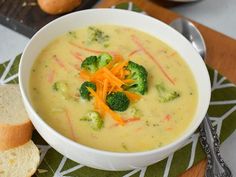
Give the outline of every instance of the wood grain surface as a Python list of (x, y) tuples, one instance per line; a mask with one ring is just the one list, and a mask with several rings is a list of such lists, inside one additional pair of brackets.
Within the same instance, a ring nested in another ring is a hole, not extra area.
[[(23, 34), (28, 37), (32, 37), (39, 29), (51, 21), (61, 16), (59, 15), (49, 15), (45, 13), (41, 10), (37, 4), (37, 0), (0, 0), (0, 23), (18, 32)], [(74, 10), (76, 11), (84, 9), (90, 8), (99, 0), (81, 0), (81, 4)]]
[[(234, 83), (236, 83), (236, 40), (233, 39), (213, 30), (195, 22), (193, 22), (199, 29), (203, 36), (205, 40), (207, 49), (207, 57), (206, 61), (209, 66), (216, 69)], [(173, 12), (158, 5), (155, 1), (145, 0), (102, 0), (96, 7), (110, 7), (113, 5), (118, 4), (123, 2), (127, 2), (131, 1), (144, 10), (147, 14), (156, 18), (168, 24), (172, 21), (181, 16)], [(203, 160), (198, 164), (193, 167), (180, 176), (182, 177), (203, 177), (204, 175), (206, 164), (206, 160)]]

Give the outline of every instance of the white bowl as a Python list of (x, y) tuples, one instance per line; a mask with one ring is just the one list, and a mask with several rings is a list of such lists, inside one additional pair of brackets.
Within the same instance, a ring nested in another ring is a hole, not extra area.
[[(37, 32), (29, 42), (24, 51), (21, 59), (19, 73), (19, 81), (24, 104), (27, 111), (33, 124), (42, 137), (54, 148), (59, 152), (71, 159), (82, 164), (92, 167), (105, 170), (126, 170), (143, 167), (154, 163), (161, 160), (182, 146), (186, 140), (188, 138), (193, 134), (203, 119), (208, 109), (210, 98), (210, 79), (206, 67), (201, 58), (188, 41), (184, 37), (167, 25), (151, 17), (138, 13), (125, 10), (109, 9), (91, 9), (77, 12), (64, 16), (50, 23)], [(129, 153), (118, 153), (99, 150), (82, 145), (65, 137), (49, 126), (35, 111), (29, 97), (29, 83), (30, 71), (37, 56), (48, 43), (58, 36), (63, 34), (72, 29), (75, 29), (94, 24), (113, 24), (131, 27), (148, 33), (159, 38), (180, 53), (183, 58), (191, 69), (196, 81), (199, 93), (199, 100), (196, 113), (191, 124), (181, 137), (180, 137), (170, 144), (158, 149), (143, 152)]]

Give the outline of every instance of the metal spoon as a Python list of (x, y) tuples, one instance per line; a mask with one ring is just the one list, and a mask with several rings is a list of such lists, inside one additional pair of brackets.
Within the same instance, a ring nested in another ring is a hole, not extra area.
[[(199, 127), (200, 129), (200, 142), (204, 150), (207, 155), (207, 158), (208, 162), (205, 174), (206, 177), (232, 177), (232, 174), (230, 170), (222, 158), (219, 151), (220, 141), (215, 129), (212, 125), (208, 115), (206, 115)], [(204, 40), (201, 34), (197, 28), (189, 21), (187, 19), (179, 18), (170, 23), (170, 26), (182, 34), (185, 38), (189, 40), (190, 42), (200, 55), (201, 56), (204, 61), (206, 57), (206, 48)]]

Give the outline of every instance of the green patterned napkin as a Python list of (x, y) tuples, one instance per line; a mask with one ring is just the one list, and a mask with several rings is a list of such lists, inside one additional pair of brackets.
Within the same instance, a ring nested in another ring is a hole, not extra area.
[[(139, 169), (128, 171), (115, 172), (99, 170), (87, 167), (81, 164), (79, 164), (67, 158), (49, 146), (39, 134), (34, 130), (33, 136), (33, 140), (37, 145), (40, 151), (40, 164), (36, 173), (34, 176), (41, 177), (64, 177), (68, 176), (79, 177), (163, 177), (176, 177), (187, 169), (205, 158), (205, 155), (198, 140), (199, 136), (198, 131), (189, 138), (181, 149), (169, 155), (169, 157), (153, 165)], [(231, 83), (224, 77), (215, 70), (208, 68), (210, 75), (212, 87), (212, 95), (210, 107), (208, 112), (213, 123), (213, 125), (217, 127), (217, 132), (220, 136), (221, 143), (228, 138), (236, 129), (236, 90), (235, 85)], [(13, 83), (18, 83), (18, 67), (20, 59), (20, 55), (15, 58), (0, 65), (0, 84)], [(141, 12), (140, 9), (131, 3), (125, 3), (112, 7), (115, 8), (121, 8)]]

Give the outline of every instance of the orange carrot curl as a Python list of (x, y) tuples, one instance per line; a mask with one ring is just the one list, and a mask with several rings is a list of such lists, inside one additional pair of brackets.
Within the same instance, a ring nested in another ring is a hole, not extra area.
[(120, 117), (120, 115), (110, 109), (99, 96), (92, 88), (87, 87), (87, 88), (91, 94), (91, 95), (95, 97), (95, 102), (98, 102), (103, 110), (108, 113), (111, 117), (121, 125), (124, 125), (125, 124), (124, 120)]
[(74, 57), (76, 59), (80, 61), (81, 63), (83, 60), (81, 54), (78, 52), (71, 52), (71, 53)]
[(137, 49), (133, 51), (129, 54), (128, 53), (128, 57), (130, 57), (141, 51), (141, 49)]
[(53, 81), (56, 73), (55, 70), (53, 70), (49, 72), (48, 77), (48, 82), (51, 84)]
[(68, 110), (66, 109), (64, 109), (66, 118), (70, 129), (71, 135), (73, 140), (76, 140), (75, 134), (73, 128), (71, 118)]
[(64, 63), (56, 56), (58, 55), (53, 55), (53, 58), (54, 60), (58, 65), (59, 66), (64, 69), (67, 70)]
[(73, 42), (69, 42), (70, 45), (82, 50), (85, 51), (96, 54), (107, 53), (111, 54), (109, 55), (113, 55), (116, 53), (112, 51), (110, 51), (96, 50), (88, 48), (85, 47)]

